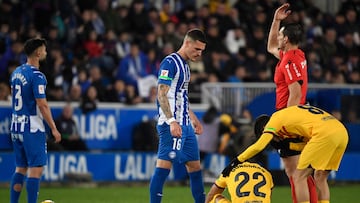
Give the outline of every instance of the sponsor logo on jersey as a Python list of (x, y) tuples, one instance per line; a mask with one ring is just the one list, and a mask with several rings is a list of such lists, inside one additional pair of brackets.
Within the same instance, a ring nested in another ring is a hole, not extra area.
[(39, 84), (38, 89), (39, 94), (45, 94), (45, 86), (44, 85), (40, 85)]

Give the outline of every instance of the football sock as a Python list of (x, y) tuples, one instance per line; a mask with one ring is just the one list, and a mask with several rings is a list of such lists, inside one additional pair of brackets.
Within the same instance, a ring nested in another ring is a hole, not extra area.
[(295, 190), (294, 184), (292, 176), (289, 178), (289, 180), (291, 188), (291, 192), (293, 203), (297, 203), (297, 200)]
[[(10, 203), (18, 203), (21, 192), (21, 188), (22, 188), (25, 176), (23, 174), (19, 173), (15, 172), (17, 173), (14, 173), (11, 180), (10, 191)], [(20, 191), (16, 191), (15, 192), (14, 187), (16, 184), (20, 185)]]
[(310, 201), (312, 203), (317, 203), (318, 201), (317, 189), (314, 181), (313, 177), (310, 175), (307, 180), (308, 187), (309, 191)]
[(158, 166), (155, 170), (154, 174), (151, 179), (150, 184), (150, 203), (160, 203), (163, 195), (162, 196), (163, 187), (164, 183), (170, 172), (170, 169), (158, 168)]
[(330, 201), (328, 200), (319, 200), (318, 203), (330, 203)]
[(195, 203), (204, 203), (205, 201), (205, 196), (204, 187), (203, 183), (202, 174), (201, 170), (198, 171), (189, 173), (190, 181), (190, 185), (193, 197), (195, 201)]
[(32, 178), (27, 178), (26, 185), (27, 195), (28, 203), (35, 203), (37, 202), (38, 194), (39, 190), (40, 180), (39, 178), (35, 178), (31, 177)]

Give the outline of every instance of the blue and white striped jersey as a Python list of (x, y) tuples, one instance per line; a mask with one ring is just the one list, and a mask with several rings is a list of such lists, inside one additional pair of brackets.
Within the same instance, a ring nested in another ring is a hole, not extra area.
[(45, 132), (45, 129), (42, 116), (36, 104), (36, 98), (46, 98), (46, 93), (45, 95), (47, 81), (45, 75), (36, 68), (28, 64), (24, 64), (16, 68), (16, 69), (12, 74), (10, 78), (10, 82), (12, 91), (12, 114), (11, 133), (20, 133), (29, 132), (33, 133), (38, 131)]
[[(164, 58), (160, 65), (158, 77), (158, 84), (164, 84), (170, 86), (169, 92), (167, 94), (171, 110), (176, 121), (181, 125), (190, 125), (189, 111), (188, 88), (190, 80), (190, 69), (187, 63), (180, 55), (176, 53), (172, 53)], [(158, 110), (159, 114), (158, 125), (162, 125), (167, 119), (162, 110), (158, 102), (157, 101)]]

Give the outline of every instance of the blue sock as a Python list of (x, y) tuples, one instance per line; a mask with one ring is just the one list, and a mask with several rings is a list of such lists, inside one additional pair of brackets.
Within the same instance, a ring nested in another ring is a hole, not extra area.
[(40, 180), (39, 178), (35, 178), (31, 177), (33, 178), (27, 178), (26, 185), (27, 195), (28, 203), (35, 203), (37, 202), (38, 194), (39, 190)]
[(162, 196), (163, 186), (170, 172), (170, 170), (168, 169), (160, 168), (156, 168), (154, 173), (151, 179), (150, 184), (150, 203), (160, 203), (163, 195)]
[[(15, 172), (12, 177), (11, 181), (10, 190), (10, 203), (18, 203), (19, 198), (21, 193), (21, 188), (22, 188), (25, 176), (23, 174)], [(14, 189), (14, 185), (15, 185), (18, 184), (21, 186), (20, 191), (15, 191)]]
[(205, 201), (205, 196), (204, 187), (203, 183), (202, 174), (201, 170), (198, 171), (189, 173), (190, 181), (190, 185), (193, 197), (195, 201), (195, 203), (204, 203)]

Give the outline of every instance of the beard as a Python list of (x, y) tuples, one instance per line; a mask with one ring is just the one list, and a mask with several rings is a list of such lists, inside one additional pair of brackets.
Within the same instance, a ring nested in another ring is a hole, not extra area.
[(46, 68), (47, 64), (47, 62), (46, 58), (39, 61), (39, 68)]

